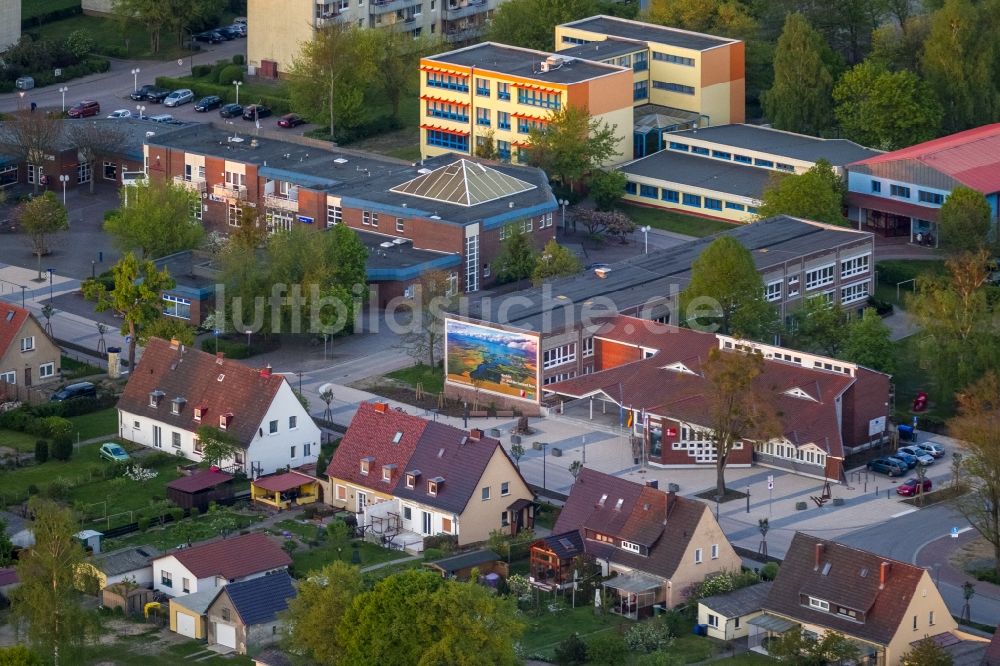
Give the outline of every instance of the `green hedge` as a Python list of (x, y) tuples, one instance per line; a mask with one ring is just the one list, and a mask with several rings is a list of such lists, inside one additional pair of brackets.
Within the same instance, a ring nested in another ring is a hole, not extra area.
[[(62, 68), (62, 74), (59, 78), (54, 76), (53, 70), (47, 70), (25, 74), (34, 78), (36, 88), (60, 83), (92, 74), (107, 72), (110, 67), (110, 61), (104, 58), (96, 57), (91, 57), (77, 64)], [(0, 92), (11, 92), (15, 90), (15, 80), (2, 80), (0, 84)]]
[(66, 7), (45, 12), (24, 18), (21, 22), (21, 26), (22, 32), (50, 23), (82, 14), (82, 8), (79, 3), (74, 6)]
[[(156, 77), (155, 84), (160, 87), (173, 90), (181, 88), (188, 88), (192, 90), (197, 98), (209, 95), (217, 95), (227, 102), (235, 102), (235, 90), (233, 85), (223, 85), (201, 81), (193, 81), (186, 78)], [(264, 95), (252, 95), (245, 92), (242, 101), (244, 105), (252, 103), (260, 103), (270, 108), (276, 116), (291, 111), (289, 99), (283, 97)]]

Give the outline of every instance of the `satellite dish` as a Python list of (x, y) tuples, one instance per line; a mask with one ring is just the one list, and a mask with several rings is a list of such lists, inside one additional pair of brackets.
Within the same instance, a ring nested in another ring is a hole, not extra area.
[(334, 386), (330, 383), (323, 383), (319, 388), (319, 393), (321, 394), (333, 391)]

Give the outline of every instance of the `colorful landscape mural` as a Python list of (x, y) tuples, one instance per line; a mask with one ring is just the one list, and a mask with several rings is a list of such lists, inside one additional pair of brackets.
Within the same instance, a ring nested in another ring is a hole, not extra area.
[(446, 323), (445, 344), (446, 348), (445, 365), (446, 380), (452, 383), (477, 387), (481, 390), (536, 401), (538, 397), (539, 337), (448, 319)]

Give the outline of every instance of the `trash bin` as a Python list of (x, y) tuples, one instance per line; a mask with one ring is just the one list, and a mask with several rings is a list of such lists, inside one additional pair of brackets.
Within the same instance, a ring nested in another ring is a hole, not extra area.
[(899, 440), (908, 442), (914, 440), (914, 430), (912, 426), (906, 425), (899, 425), (898, 430)]
[(15, 85), (17, 89), (22, 90), (29, 90), (35, 88), (35, 82), (33, 77), (28, 76), (24, 76), (16, 79)]

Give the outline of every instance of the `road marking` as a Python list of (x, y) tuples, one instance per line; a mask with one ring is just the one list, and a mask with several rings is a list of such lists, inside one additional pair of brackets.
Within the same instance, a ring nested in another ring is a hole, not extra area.
[(917, 511), (917, 508), (911, 508), (891, 515), (890, 518), (894, 518), (903, 516)]
[(969, 531), (973, 529), (971, 526), (965, 526), (967, 527), (960, 528), (957, 532), (959, 535)]

